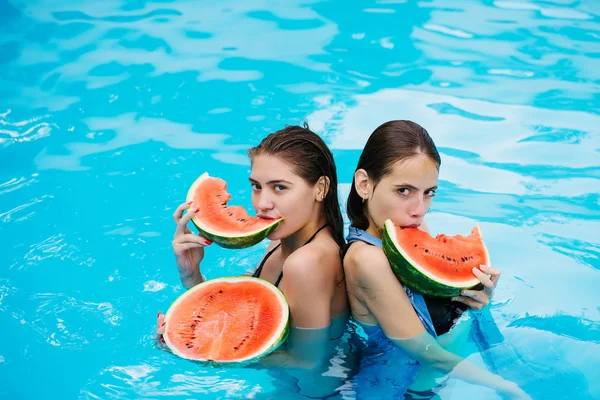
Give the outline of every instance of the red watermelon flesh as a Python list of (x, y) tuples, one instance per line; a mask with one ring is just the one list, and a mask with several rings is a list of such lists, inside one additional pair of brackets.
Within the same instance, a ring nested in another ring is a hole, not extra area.
[(242, 248), (249, 247), (260, 242), (276, 229), (283, 219), (268, 219), (250, 216), (242, 206), (226, 206), (232, 196), (226, 191), (227, 184), (223, 179), (211, 177), (205, 172), (194, 183), (190, 188), (187, 195), (187, 202), (191, 201), (190, 210), (198, 210), (192, 220), (197, 229), (206, 237), (220, 246), (227, 248)]
[(232, 277), (215, 279), (204, 282), (185, 292), (169, 309), (165, 317), (165, 342), (174, 353), (184, 358), (202, 361), (213, 361), (223, 363), (238, 363), (252, 361), (272, 351), (284, 341), (287, 335), (289, 313), (287, 304), (281, 292), (267, 281), (250, 277)]
[(489, 255), (481, 235), (479, 225), (475, 226), (469, 236), (460, 235), (450, 236), (442, 234), (433, 237), (418, 228), (402, 228), (394, 225), (389, 219), (385, 224), (383, 239), (383, 249), (398, 279), (408, 286), (424, 294), (436, 296), (451, 296), (458, 295), (461, 289), (471, 288), (481, 283), (473, 273), (473, 268), (478, 268), (482, 265), (490, 265)]

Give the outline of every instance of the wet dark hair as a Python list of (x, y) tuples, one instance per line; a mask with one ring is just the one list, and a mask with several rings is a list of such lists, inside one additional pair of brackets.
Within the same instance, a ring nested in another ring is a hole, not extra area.
[(333, 155), (323, 140), (315, 133), (310, 130), (308, 124), (301, 126), (288, 126), (264, 138), (259, 145), (248, 150), (248, 155), (252, 161), (255, 156), (263, 154), (276, 156), (293, 166), (295, 173), (312, 185), (316, 184), (321, 177), (327, 177), (329, 181), (327, 193), (323, 201), (325, 218), (335, 241), (341, 249), (345, 244), (343, 232), (343, 222), (338, 197), (338, 182), (336, 168)]
[[(418, 154), (424, 154), (437, 164), (438, 170), (441, 164), (441, 158), (433, 141), (426, 130), (416, 123), (406, 120), (393, 120), (380, 125), (370, 136), (360, 156), (356, 170), (364, 169), (375, 185), (388, 174), (396, 163)], [(366, 230), (370, 224), (364, 209), (365, 205), (355, 188), (355, 180), (353, 179), (347, 202), (347, 213), (352, 225), (360, 229)]]

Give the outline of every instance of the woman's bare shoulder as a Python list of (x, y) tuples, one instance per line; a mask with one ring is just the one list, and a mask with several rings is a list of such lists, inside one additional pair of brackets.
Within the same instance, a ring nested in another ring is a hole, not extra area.
[(359, 241), (352, 244), (345, 255), (343, 262), (344, 271), (348, 275), (356, 277), (363, 277), (374, 274), (380, 273), (382, 269), (389, 269), (389, 264), (386, 257), (381, 248)]

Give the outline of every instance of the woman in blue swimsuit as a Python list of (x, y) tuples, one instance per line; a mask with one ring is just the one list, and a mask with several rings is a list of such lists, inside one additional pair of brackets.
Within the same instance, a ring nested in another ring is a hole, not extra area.
[(437, 341), (437, 335), (448, 330), (461, 311), (459, 304), (479, 309), (488, 303), (500, 274), (498, 270), (485, 266), (473, 271), (481, 282), (484, 290), (466, 290), (458, 297), (429, 303), (422, 295), (402, 286), (393, 273), (381, 248), (382, 227), (386, 219), (391, 219), (396, 225), (427, 230), (423, 219), (429, 208), (437, 187), (440, 157), (435, 145), (425, 129), (411, 121), (390, 121), (377, 128), (370, 137), (359, 159), (348, 200), (348, 214), (352, 225), (347, 239), (349, 243), (343, 260), (349, 299), (353, 318), (362, 326), (368, 339), (357, 378), (357, 393), (360, 398), (389, 397), (391, 389), (394, 398), (403, 394), (414, 381), (420, 364), (436, 367), (461, 380), (490, 387), (515, 399), (529, 398), (517, 385), (478, 367), (441, 347)]
[[(251, 162), (250, 184), (252, 188), (252, 203), (258, 217), (269, 219), (284, 217), (284, 221), (268, 236), (271, 242), (257, 269), (252, 274), (276, 285), (283, 293), (289, 305), (292, 330), (289, 337), (287, 351), (279, 354), (278, 362), (288, 362), (296, 366), (309, 367), (321, 362), (332, 339), (342, 337), (349, 313), (340, 252), (344, 244), (343, 231), (343, 222), (338, 201), (336, 168), (332, 154), (320, 137), (306, 127), (290, 126), (265, 137), (260, 144), (248, 151)], [(200, 268), (206, 248), (212, 243), (201, 235), (192, 234), (187, 225), (194, 214), (194, 210), (188, 210), (190, 204), (181, 204), (173, 215), (176, 225), (173, 246), (178, 271), (182, 284), (188, 289), (204, 281)], [(157, 334), (164, 332), (164, 316), (159, 312)], [(306, 351), (305, 342), (311, 340), (311, 351)]]

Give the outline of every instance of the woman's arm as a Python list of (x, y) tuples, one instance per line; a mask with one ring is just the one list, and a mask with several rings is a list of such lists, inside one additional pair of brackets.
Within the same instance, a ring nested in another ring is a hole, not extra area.
[(352, 285), (350, 289), (353, 293), (368, 309), (375, 317), (386, 335), (396, 344), (420, 362), (439, 368), (450, 373), (454, 376), (465, 381), (490, 387), (518, 398), (528, 398), (515, 384), (489, 372), (443, 349), (437, 342), (425, 329), (413, 308), (404, 289), (393, 273), (386, 257), (381, 249), (371, 246), (362, 246), (346, 258), (345, 270)]

